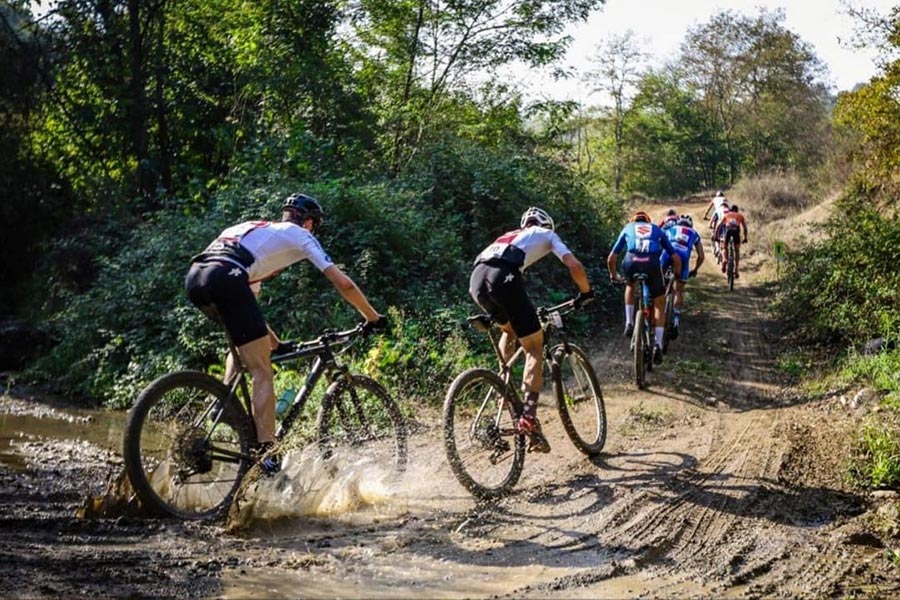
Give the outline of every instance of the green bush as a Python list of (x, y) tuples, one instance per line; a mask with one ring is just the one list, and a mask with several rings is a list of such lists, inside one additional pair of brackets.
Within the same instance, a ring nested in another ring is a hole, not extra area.
[[(280, 201), (292, 191), (302, 190), (317, 197), (328, 211), (321, 238), (326, 251), (357, 283), (377, 309), (393, 316), (393, 333), (350, 359), (376, 375), (401, 396), (434, 403), (440, 400), (453, 375), (490, 352), (487, 343), (462, 326), (475, 307), (466, 290), (473, 257), (499, 233), (517, 226), (520, 213), (532, 203), (546, 207), (558, 222), (560, 233), (588, 268), (601, 296), (615, 294), (603, 274), (605, 256), (618, 229), (618, 208), (608, 199), (593, 199), (563, 168), (516, 148), (486, 149), (453, 138), (431, 149), (404, 177), (391, 181), (336, 178), (311, 184), (272, 174), (261, 176), (255, 168), (224, 181), (204, 205), (196, 195), (183, 200), (169, 199), (165, 208), (138, 224), (111, 228), (123, 238), (111, 244), (89, 264), (95, 275), (86, 290), (57, 285), (45, 306), (45, 323), (58, 343), (32, 367), (29, 375), (51, 381), (64, 393), (119, 407), (129, 406), (141, 388), (157, 376), (175, 368), (221, 369), (225, 336), (187, 301), (182, 287), (190, 257), (203, 249), (222, 229), (241, 220), (279, 218)], [(282, 338), (310, 338), (326, 327), (349, 327), (362, 319), (310, 264), (296, 265), (263, 285), (260, 303), (265, 316)], [(536, 304), (569, 297), (576, 291), (565, 268), (549, 257), (529, 273), (529, 288)], [(53, 252), (90, 243), (78, 236), (57, 242)], [(581, 319), (581, 332), (591, 328), (591, 320)]]
[(900, 283), (900, 218), (879, 212), (859, 190), (853, 190), (837, 203), (835, 214), (824, 226), (824, 239), (789, 255), (775, 307), (786, 323), (807, 340), (834, 343), (860, 345), (876, 337), (897, 341), (900, 337)]

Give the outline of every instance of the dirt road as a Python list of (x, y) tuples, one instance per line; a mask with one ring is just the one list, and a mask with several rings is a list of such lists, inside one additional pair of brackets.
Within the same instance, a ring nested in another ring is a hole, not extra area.
[[(776, 365), (777, 329), (765, 311), (771, 288), (758, 273), (765, 257), (750, 250), (735, 291), (729, 293), (711, 258), (693, 281), (680, 335), (663, 364), (650, 375), (650, 388), (639, 392), (631, 384), (628, 345), (618, 330), (587, 344), (603, 386), (610, 422), (606, 453), (589, 462), (568, 443), (545, 395), (541, 414), (554, 451), (546, 456), (529, 455), (516, 494), (494, 505), (479, 505), (453, 479), (443, 455), (437, 418), (418, 415), (422, 429), (412, 442), (411, 471), (400, 485), (385, 487), (363, 473), (325, 484), (296, 464), (289, 479), (259, 490), (259, 502), (245, 508), (250, 528), (231, 534), (219, 526), (138, 519), (76, 519), (75, 510), (121, 468), (116, 451), (116, 426), (72, 410), (48, 410), (44, 403), (7, 395), (0, 401), (0, 579), (4, 596), (115, 595), (250, 597), (528, 597), (587, 598), (646, 597), (886, 596), (900, 594), (900, 584), (870, 523), (878, 501), (846, 487), (841, 469), (852, 415), (831, 396), (813, 400), (793, 393)], [(310, 486), (331, 485), (311, 504), (301, 492)], [(705, 204), (678, 207), (699, 217)]]

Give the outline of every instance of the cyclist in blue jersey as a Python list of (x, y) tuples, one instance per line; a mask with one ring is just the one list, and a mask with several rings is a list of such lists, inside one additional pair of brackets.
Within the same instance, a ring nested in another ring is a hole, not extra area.
[[(625, 337), (631, 337), (634, 328), (635, 302), (634, 276), (640, 273), (645, 273), (649, 276), (647, 281), (653, 305), (655, 328), (654, 333), (655, 343), (653, 351), (653, 360), (656, 365), (662, 363), (662, 353), (661, 349), (665, 324), (664, 303), (665, 289), (661, 270), (660, 255), (662, 250), (666, 250), (672, 257), (676, 273), (682, 273), (681, 257), (677, 253), (662, 229), (653, 223), (646, 212), (638, 211), (633, 216), (631, 220), (622, 230), (607, 259), (608, 270), (612, 281), (625, 281), (626, 287), (624, 296), (626, 313)], [(617, 272), (618, 254), (625, 252), (622, 266), (625, 277), (621, 277)]]
[[(665, 230), (667, 237), (681, 260), (681, 271), (673, 270), (677, 277), (675, 287), (674, 317), (671, 332), (671, 339), (676, 339), (678, 335), (680, 322), (680, 312), (683, 305), (684, 288), (689, 277), (694, 277), (705, 259), (701, 236), (693, 228), (692, 216), (683, 213), (678, 219), (675, 225)], [(673, 262), (673, 256), (664, 250), (661, 256), (661, 263), (664, 272)], [(690, 270), (690, 259), (693, 248), (697, 248), (697, 260), (694, 269)]]

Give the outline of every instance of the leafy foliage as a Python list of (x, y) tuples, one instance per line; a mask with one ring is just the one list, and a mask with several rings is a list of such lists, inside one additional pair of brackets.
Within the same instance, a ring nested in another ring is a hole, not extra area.
[(849, 194), (837, 204), (836, 214), (824, 227), (826, 238), (790, 255), (776, 307), (787, 322), (809, 339), (831, 342), (860, 344), (877, 337), (900, 340), (900, 316), (896, 309), (900, 302), (900, 273), (897, 269), (898, 257), (897, 250), (900, 246), (900, 218), (880, 212), (859, 189)]
[[(358, 182), (347, 178), (303, 185), (288, 177), (240, 175), (224, 183), (204, 211), (191, 200), (174, 203), (124, 234), (126, 240), (109, 244), (122, 250), (96, 258), (96, 280), (86, 289), (58, 285), (47, 306), (58, 344), (33, 367), (33, 375), (52, 379), (69, 394), (99, 399), (116, 406), (127, 406), (146, 382), (172, 368), (208, 368), (222, 361), (223, 336), (186, 301), (181, 285), (190, 258), (230, 223), (276, 215), (282, 198), (299, 188), (319, 198), (329, 211), (321, 241), (332, 257), (349, 273), (378, 309), (391, 312), (394, 334), (381, 339), (356, 361), (405, 395), (438, 400), (452, 376), (488, 347), (460, 326), (474, 306), (466, 293), (472, 257), (498, 233), (517, 226), (520, 212), (531, 203), (540, 204), (556, 215), (563, 236), (589, 266), (612, 239), (611, 225), (600, 216), (617, 214), (610, 208), (603, 212), (566, 172), (513, 146), (499, 149), (482, 148), (449, 136), (442, 145), (432, 148), (410, 178), (391, 182)], [(318, 334), (324, 325), (349, 328), (360, 318), (309, 264), (297, 265), (264, 284), (260, 302), (267, 319), (283, 337), (296, 339)], [(564, 268), (541, 264), (531, 285), (537, 303), (548, 293), (569, 296), (575, 291)], [(61, 257), (88, 242), (79, 238), (60, 240), (55, 251)]]

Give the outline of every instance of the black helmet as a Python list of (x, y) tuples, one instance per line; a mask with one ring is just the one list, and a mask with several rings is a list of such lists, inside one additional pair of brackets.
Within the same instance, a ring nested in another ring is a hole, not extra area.
[(313, 219), (313, 232), (317, 231), (323, 220), (324, 216), (324, 212), (319, 202), (312, 197), (301, 193), (295, 193), (288, 196), (284, 201), (281, 207), (282, 211), (288, 210), (292, 211), (291, 221), (301, 225), (305, 220), (309, 218)]
[(667, 210), (666, 216), (677, 216), (677, 212), (675, 208), (673, 207), (672, 207)]
[(731, 207), (731, 211), (734, 212), (739, 212), (739, 210), (738, 205), (734, 204), (732, 204)]

